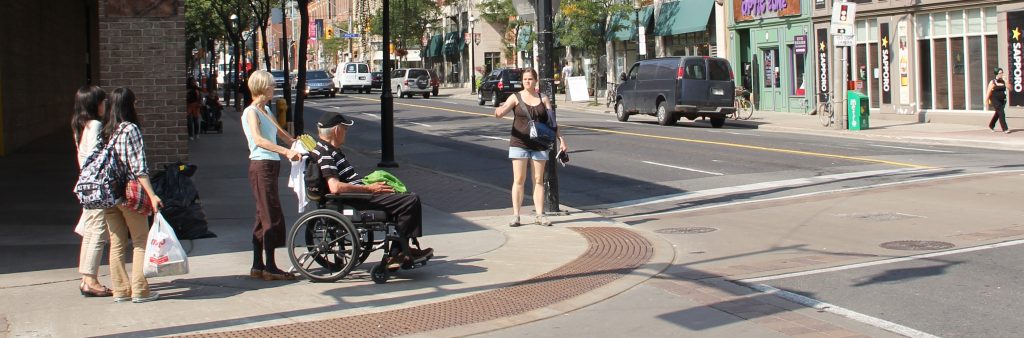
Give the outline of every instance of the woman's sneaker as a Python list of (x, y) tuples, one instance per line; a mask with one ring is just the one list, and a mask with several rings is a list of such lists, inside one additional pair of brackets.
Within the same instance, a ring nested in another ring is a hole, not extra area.
[(132, 303), (143, 303), (157, 300), (159, 297), (159, 293), (157, 292), (150, 292), (148, 296), (142, 297), (132, 297)]
[(546, 218), (546, 216), (542, 215), (536, 215), (536, 223), (542, 226), (552, 226), (552, 225), (551, 221)]
[(514, 215), (510, 218), (509, 222), (509, 226), (512, 227), (518, 227), (522, 225), (520, 222), (520, 218), (519, 215)]

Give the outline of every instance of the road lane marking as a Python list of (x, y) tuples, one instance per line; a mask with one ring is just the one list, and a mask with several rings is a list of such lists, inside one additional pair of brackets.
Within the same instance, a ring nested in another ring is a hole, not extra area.
[(777, 275), (745, 279), (738, 281), (746, 283), (760, 282), (795, 277), (799, 277), (823, 273), (855, 269), (865, 267), (880, 265), (897, 263), (921, 259), (937, 257), (977, 251), (1024, 244), (1024, 239), (1021, 239), (972, 247), (948, 250), (894, 258), (839, 266)]
[(508, 140), (507, 138), (495, 137), (494, 136), (478, 135), (480, 137), (490, 139), (499, 140), (503, 141)]
[(438, 101), (440, 102), (452, 105), (461, 105), (461, 104), (450, 101)]
[(838, 306), (794, 293), (782, 290), (763, 284), (748, 284), (747, 286), (760, 292), (776, 296), (808, 307), (842, 316), (885, 330), (909, 337), (922, 338), (937, 338), (937, 336), (918, 330), (854, 311)]
[[(841, 159), (853, 161), (875, 163), (919, 169), (930, 169), (935, 168), (931, 166), (907, 163), (860, 157), (813, 152), (778, 148), (773, 148), (733, 143), (666, 136), (646, 134), (600, 128), (577, 126), (565, 124), (560, 124), (560, 127), (580, 129), (605, 133), (675, 141), (713, 145), (781, 153), (814, 157), (820, 157)], [(461, 110), (405, 103), (394, 103), (397, 105), (445, 111), (463, 114), (492, 117), (495, 115), (489, 113), (478, 113)], [(356, 98), (361, 100), (376, 101), (380, 100), (363, 98)]]
[(937, 150), (930, 149), (914, 148), (907, 147), (891, 146), (886, 145), (870, 144), (871, 146), (878, 147), (890, 148), (907, 150), (922, 151), (926, 152), (947, 153), (954, 153), (953, 151)]
[(423, 124), (424, 123), (412, 122), (406, 122), (408, 123), (416, 125), (418, 125), (426, 127), (432, 127), (431, 125)]
[(364, 115), (369, 116), (376, 119), (380, 120), (382, 118), (379, 116), (374, 114), (368, 113), (361, 113)]
[(721, 173), (705, 171), (691, 168), (677, 166), (647, 161), (641, 161), (644, 163), (672, 168), (677, 169), (690, 171), (702, 173), (719, 176), (723, 175), (725, 175)]
[(587, 207), (589, 209), (617, 209), (669, 202), (673, 202), (685, 200), (690, 200), (715, 196), (773, 189), (788, 187), (823, 183), (842, 180), (875, 176), (899, 174), (919, 171), (921, 169), (891, 169), (889, 170), (881, 170), (836, 174), (767, 182), (763, 182), (729, 187), (718, 188), (645, 198), (633, 200)]

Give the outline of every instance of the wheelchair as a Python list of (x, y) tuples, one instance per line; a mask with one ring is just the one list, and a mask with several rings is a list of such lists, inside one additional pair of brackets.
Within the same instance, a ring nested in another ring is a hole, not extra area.
[[(318, 208), (301, 216), (292, 227), (287, 237), (288, 255), (294, 270), (315, 282), (334, 282), (343, 278), (354, 268), (364, 262), (373, 252), (381, 249), (384, 253), (381, 261), (370, 269), (370, 274), (373, 281), (378, 284), (386, 283), (390, 272), (387, 266), (388, 260), (395, 254), (393, 249), (400, 249), (406, 256), (411, 258), (409, 245), (398, 235), (393, 217), (383, 210), (359, 210), (351, 206), (361, 202), (368, 201), (372, 195), (368, 193), (327, 194), (314, 201)], [(409, 259), (400, 267), (407, 270), (426, 265), (430, 257), (414, 262)], [(419, 247), (418, 241), (413, 237), (412, 243)]]

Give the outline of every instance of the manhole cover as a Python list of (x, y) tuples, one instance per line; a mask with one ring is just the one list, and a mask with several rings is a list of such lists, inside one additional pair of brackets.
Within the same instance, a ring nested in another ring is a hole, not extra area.
[(917, 251), (934, 250), (941, 250), (955, 247), (955, 245), (951, 243), (938, 241), (926, 241), (908, 240), (906, 241), (896, 241), (883, 243), (879, 245), (883, 248), (895, 250), (913, 250)]
[(716, 228), (706, 227), (678, 227), (676, 228), (667, 228), (655, 230), (656, 233), (665, 234), (694, 234), (707, 233), (712, 232), (717, 230)]
[(923, 216), (914, 215), (895, 212), (867, 212), (863, 213), (837, 214), (838, 217), (862, 220), (875, 222), (890, 221), (894, 221), (913, 218), (919, 218)]

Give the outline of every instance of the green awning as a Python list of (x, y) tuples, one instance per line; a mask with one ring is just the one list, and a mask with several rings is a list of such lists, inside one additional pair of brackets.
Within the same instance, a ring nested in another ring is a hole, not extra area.
[(447, 60), (453, 60), (458, 59), (465, 44), (463, 38), (458, 31), (446, 33), (444, 41), (443, 53)]
[(438, 34), (432, 36), (426, 48), (424, 53), (425, 57), (440, 57), (442, 52), (443, 43), (443, 39), (442, 35)]
[(679, 0), (670, 2), (662, 2), (657, 20), (657, 25), (654, 30), (654, 35), (659, 36), (667, 36), (702, 31), (706, 30), (709, 22), (713, 1), (703, 0)]
[[(615, 40), (619, 41), (636, 40), (638, 37), (637, 29), (635, 25), (637, 15), (649, 34), (653, 25), (652, 21), (654, 10), (654, 6), (648, 6), (640, 9), (639, 13), (631, 11), (612, 15), (608, 27), (609, 31), (606, 32), (606, 40)], [(616, 31), (610, 31), (617, 27)]]

